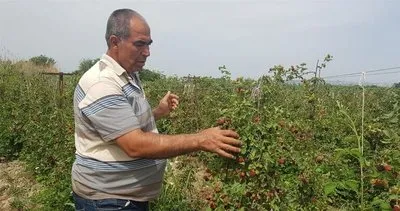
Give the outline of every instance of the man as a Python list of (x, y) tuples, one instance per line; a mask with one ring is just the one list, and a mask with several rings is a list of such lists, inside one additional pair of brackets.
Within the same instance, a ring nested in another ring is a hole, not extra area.
[(209, 128), (196, 134), (168, 135), (159, 135), (154, 121), (167, 115), (179, 105), (178, 96), (168, 92), (153, 111), (144, 97), (144, 93), (137, 73), (143, 68), (147, 59), (150, 55), (149, 46), (152, 42), (149, 26), (141, 15), (131, 9), (121, 9), (113, 12), (109, 18), (107, 25), (106, 38), (108, 50), (96, 64), (83, 75), (76, 88), (74, 98), (76, 160), (72, 168), (72, 184), (76, 210), (148, 210), (148, 201), (156, 198), (160, 192), (167, 158), (185, 154), (200, 150), (211, 152), (227, 158), (234, 158), (232, 154), (240, 151), (240, 141), (237, 140), (238, 134), (230, 130), (222, 130), (218, 128)]

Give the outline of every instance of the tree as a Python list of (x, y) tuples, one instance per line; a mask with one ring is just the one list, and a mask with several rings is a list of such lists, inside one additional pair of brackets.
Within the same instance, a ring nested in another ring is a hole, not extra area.
[(400, 88), (400, 82), (396, 83), (394, 83), (393, 86), (395, 88)]
[(78, 70), (77, 70), (72, 73), (77, 74), (82, 74), (86, 72), (88, 70), (101, 59), (97, 58), (95, 59), (85, 59), (81, 60), (80, 64), (79, 65)]
[(56, 62), (53, 58), (45, 56), (46, 55), (39, 55), (41, 56), (36, 56), (29, 59), (29, 61), (35, 64), (35, 65), (48, 67), (53, 66), (57, 63)]
[[(166, 76), (159, 72), (146, 69), (144, 69), (139, 72), (139, 76), (141, 80), (146, 81), (152, 81), (164, 78)], [(77, 70), (72, 73), (76, 74), (82, 74), (86, 72), (88, 70), (100, 60), (101, 59), (98, 58), (94, 59), (82, 59)]]
[(166, 76), (161, 73), (157, 71), (147, 70), (149, 69), (144, 69), (139, 72), (139, 76), (142, 81), (154, 81), (159, 79), (166, 78), (164, 77)]

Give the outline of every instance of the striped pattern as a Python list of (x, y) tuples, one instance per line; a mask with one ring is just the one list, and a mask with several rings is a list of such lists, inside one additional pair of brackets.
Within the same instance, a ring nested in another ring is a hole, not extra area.
[(125, 95), (126, 97), (127, 95), (127, 97), (132, 95), (136, 90), (137, 92), (137, 88), (132, 85), (129, 83), (125, 85), (122, 88), (122, 90)]
[(119, 95), (110, 95), (99, 99), (88, 106), (81, 109), (82, 112), (88, 117), (95, 114), (100, 111), (111, 108), (116, 107), (123, 104), (127, 103), (127, 98), (123, 96)]
[(83, 90), (79, 84), (76, 87), (74, 95), (75, 95), (75, 98), (78, 103), (82, 101), (84, 99), (85, 95), (84, 91)]
[(152, 200), (160, 193), (166, 163), (166, 159), (151, 159), (131, 158), (116, 144), (115, 139), (135, 129), (140, 129), (146, 132), (157, 132), (156, 126), (151, 107), (145, 98), (137, 74), (128, 75), (122, 67), (107, 55), (103, 55), (100, 61), (96, 64), (83, 75), (75, 89), (74, 97), (75, 133), (76, 158), (72, 168), (72, 188), (79, 195), (89, 199), (114, 198), (121, 198), (135, 200)]
[(111, 172), (127, 171), (138, 170), (154, 166), (161, 164), (163, 164), (167, 161), (163, 159), (139, 159), (130, 161), (114, 162), (105, 162), (97, 160), (90, 158), (86, 158), (76, 154), (76, 164), (98, 171)]

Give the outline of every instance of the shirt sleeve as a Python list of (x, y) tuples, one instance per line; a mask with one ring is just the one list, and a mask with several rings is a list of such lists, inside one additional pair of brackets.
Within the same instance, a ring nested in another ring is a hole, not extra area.
[(93, 127), (99, 134), (103, 140), (108, 141), (113, 140), (133, 130), (140, 128), (139, 120), (135, 114), (133, 109), (127, 98), (124, 94), (122, 90), (118, 85), (111, 82), (106, 82), (100, 81), (89, 88), (83, 100), (79, 103), (78, 107), (82, 115), (88, 119)]

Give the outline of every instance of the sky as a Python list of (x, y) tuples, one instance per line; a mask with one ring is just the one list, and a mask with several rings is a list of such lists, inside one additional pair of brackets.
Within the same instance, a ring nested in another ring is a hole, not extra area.
[[(104, 37), (107, 19), (114, 9), (132, 8), (144, 16), (151, 28), (151, 35), (154, 42), (151, 46), (151, 54), (146, 65), (149, 69), (160, 71), (165, 74), (183, 76), (191, 75), (219, 77), (221, 74), (217, 68), (224, 64), (234, 77), (257, 78), (268, 73), (269, 69), (275, 65), (282, 65), (287, 67), (305, 62), (310, 70), (314, 70), (317, 60), (322, 60), (328, 53), (334, 57), (320, 75), (324, 77), (400, 66), (400, 28), (397, 23), (400, 19), (400, 1), (396, 0), (244, 0), (207, 1), (193, 0), (170, 1), (164, 0), (130, 1), (116, 0), (111, 1), (79, 0), (0, 0), (0, 56), (15, 60), (26, 59), (43, 54), (55, 59), (61, 72), (70, 72), (76, 70), (81, 60), (99, 58), (107, 49)], [(391, 83), (400, 81), (400, 69), (395, 69), (393, 74), (366, 75), (367, 82), (376, 83)], [(347, 81), (360, 81), (360, 76), (351, 77), (337, 77), (330, 80)]]

